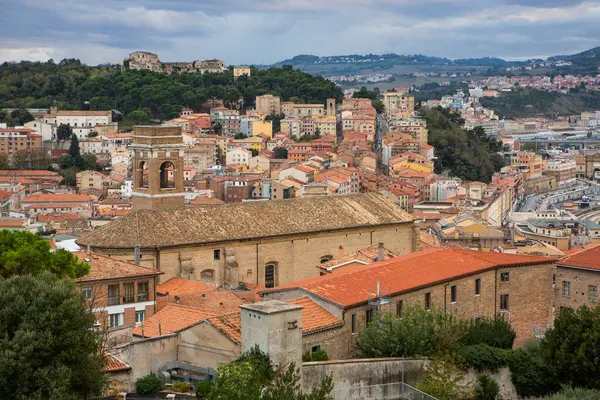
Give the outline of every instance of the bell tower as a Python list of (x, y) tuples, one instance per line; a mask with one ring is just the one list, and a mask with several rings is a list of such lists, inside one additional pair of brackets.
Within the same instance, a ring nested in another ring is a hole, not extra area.
[(327, 116), (336, 116), (336, 102), (335, 98), (328, 98), (327, 101), (327, 106), (326, 108), (327, 112)]
[(134, 162), (133, 169), (134, 173), (132, 194), (134, 210), (176, 207), (185, 205), (183, 156), (184, 147), (181, 126), (134, 126), (133, 141), (129, 148), (134, 152)]

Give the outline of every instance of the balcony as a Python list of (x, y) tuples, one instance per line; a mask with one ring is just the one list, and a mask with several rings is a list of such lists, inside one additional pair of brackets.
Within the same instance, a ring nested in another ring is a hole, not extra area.
[(137, 300), (138, 302), (142, 302), (149, 301), (149, 294), (147, 293), (143, 293), (139, 292), (137, 296)]
[(110, 306), (115, 305), (119, 305), (120, 303), (120, 296), (116, 295), (118, 296), (109, 296), (108, 299), (108, 305)]
[(134, 301), (134, 296), (132, 295), (130, 296), (124, 296), (123, 299), (123, 304), (133, 303)]

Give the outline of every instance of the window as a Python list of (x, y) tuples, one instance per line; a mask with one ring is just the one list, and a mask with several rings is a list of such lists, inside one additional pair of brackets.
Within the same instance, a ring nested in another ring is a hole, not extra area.
[(139, 281), (138, 284), (138, 290), (137, 301), (139, 302), (148, 301), (149, 299), (149, 289), (148, 291), (149, 286), (148, 281)]
[(123, 304), (132, 303), (135, 301), (134, 290), (134, 284), (133, 282), (123, 283), (124, 294), (123, 297)]
[(267, 264), (265, 267), (265, 288), (273, 288), (275, 285), (275, 265), (273, 264)]
[(589, 285), (588, 288), (588, 293), (589, 301), (592, 303), (596, 303), (597, 301), (597, 286)]
[(139, 311), (136, 311), (135, 314), (135, 319), (136, 325), (145, 321), (145, 311), (143, 310)]
[(425, 307), (427, 310), (431, 310), (431, 293), (429, 292), (427, 293), (425, 293), (424, 297), (425, 303)]
[(571, 285), (569, 281), (563, 281), (563, 287), (562, 292), (563, 296), (570, 296), (570, 295), (571, 289), (570, 291)]
[(220, 260), (221, 258), (221, 253), (220, 249), (217, 249), (213, 251), (213, 256), (214, 260)]
[(311, 351), (313, 353), (314, 353), (320, 350), (321, 346), (320, 348), (320, 345), (314, 345), (316, 346), (312, 346)]
[(373, 320), (373, 309), (368, 309), (366, 312), (366, 322), (367, 324), (372, 322)]
[(115, 314), (109, 314), (109, 326), (110, 328), (114, 328), (122, 325), (123, 318), (123, 314), (121, 313), (117, 313)]
[(501, 294), (500, 297), (500, 310), (505, 311), (509, 310), (509, 294)]
[(403, 313), (403, 300), (399, 300), (397, 303), (396, 308), (396, 312), (397, 316), (401, 318)]
[(482, 279), (478, 278), (476, 279), (475, 280), (475, 295), (477, 296), (481, 294), (481, 280)]
[(83, 297), (86, 299), (91, 299), (93, 294), (92, 293), (92, 288), (90, 287), (85, 287), (82, 289)]
[(120, 288), (118, 284), (114, 284), (116, 285), (108, 285), (108, 305), (116, 305), (120, 304)]
[(456, 303), (457, 301), (457, 287), (456, 285), (452, 285), (450, 289), (451, 304), (452, 303)]
[(357, 330), (357, 324), (356, 315), (354, 312), (351, 316), (351, 330), (352, 334), (355, 334)]
[(508, 282), (510, 278), (509, 273), (510, 272), (502, 272), (500, 275), (500, 281), (503, 282)]

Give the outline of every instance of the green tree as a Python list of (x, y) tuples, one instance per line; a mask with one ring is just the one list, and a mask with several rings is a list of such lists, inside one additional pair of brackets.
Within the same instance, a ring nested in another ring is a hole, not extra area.
[(259, 151), (256, 149), (252, 149), (250, 150), (251, 152), (252, 157), (258, 156), (259, 155)]
[(61, 171), (63, 178), (60, 183), (61, 185), (72, 186), (76, 186), (76, 173), (78, 172), (78, 168), (74, 167), (69, 167)]
[(514, 330), (504, 318), (496, 317), (498, 318), (478, 318), (469, 322), (465, 344), (470, 345), (486, 344), (492, 347), (507, 349), (512, 349), (516, 334)]
[(440, 400), (456, 400), (465, 399), (469, 396), (465, 386), (460, 383), (464, 377), (464, 372), (454, 364), (453, 360), (447, 357), (431, 360), (421, 380), (416, 387), (420, 390)]
[(3, 229), (0, 233), (0, 276), (6, 278), (15, 275), (24, 275), (26, 274), (37, 275), (43, 272), (48, 271), (60, 276), (75, 278), (85, 276), (89, 271), (89, 266), (86, 262), (81, 262), (69, 252), (61, 249), (53, 253), (50, 252), (50, 246), (47, 241), (38, 236), (26, 231), (14, 232)]
[(467, 323), (454, 316), (437, 310), (427, 310), (421, 307), (411, 306), (405, 310), (401, 318), (387, 313), (382, 316), (382, 328), (377, 324), (371, 324), (359, 334), (354, 345), (355, 356), (362, 358), (395, 357), (428, 356), (449, 351), (464, 341), (467, 329)]
[(83, 164), (83, 170), (92, 170), (101, 171), (102, 169), (101, 165), (97, 162), (97, 157), (93, 154), (87, 153), (82, 156)]
[(149, 114), (146, 111), (137, 109), (131, 112), (127, 115), (128, 119), (132, 121), (133, 123), (138, 124), (148, 122), (151, 118)]
[(79, 157), (80, 155), (80, 148), (78, 139), (76, 135), (72, 135), (71, 137), (71, 141), (69, 149), (69, 155), (73, 158)]
[(235, 362), (233, 363), (225, 364), (218, 367), (217, 372), (217, 380), (207, 397), (208, 400), (259, 400), (262, 386), (259, 380), (256, 378), (255, 373), (250, 362)]
[(477, 376), (477, 381), (474, 392), (476, 400), (496, 400), (498, 396), (500, 389), (498, 383), (485, 374), (481, 374)]
[(274, 155), (274, 157), (277, 159), (287, 159), (288, 157), (288, 151), (286, 148), (280, 147), (276, 147), (273, 149)]
[(93, 329), (95, 318), (76, 289), (72, 280), (59, 278), (48, 272), (38, 276), (14, 276), (8, 279), (0, 278), (0, 353), (0, 398), (6, 399), (27, 400), (60, 399), (69, 400), (90, 399), (99, 395), (104, 384), (103, 366), (106, 360), (100, 350), (100, 335)]
[(67, 124), (61, 124), (57, 127), (56, 134), (58, 142), (66, 140), (72, 137), (73, 136), (73, 132), (71, 126)]
[(562, 308), (559, 315), (554, 322), (554, 326), (546, 334), (541, 344), (541, 350), (547, 363), (553, 367), (563, 383), (579, 387), (594, 389), (600, 389), (600, 361), (600, 306), (590, 308), (585, 305), (576, 310), (569, 308)]
[(0, 170), (5, 170), (10, 169), (10, 160), (8, 156), (4, 154), (0, 154)]

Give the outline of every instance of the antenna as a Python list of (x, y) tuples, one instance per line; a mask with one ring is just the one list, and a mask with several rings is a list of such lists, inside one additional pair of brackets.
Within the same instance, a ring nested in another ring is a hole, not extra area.
[[(378, 326), (381, 330), (383, 327), (383, 323), (381, 317), (382, 313), (381, 312), (381, 305), (387, 305), (391, 303), (391, 295), (385, 296), (381, 296), (380, 286), (380, 282), (378, 280), (375, 296), (371, 297), (372, 293), (370, 294), (368, 302), (369, 305), (374, 305), (377, 309)], [(391, 293), (391, 287), (390, 290)]]

